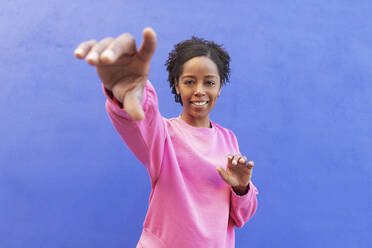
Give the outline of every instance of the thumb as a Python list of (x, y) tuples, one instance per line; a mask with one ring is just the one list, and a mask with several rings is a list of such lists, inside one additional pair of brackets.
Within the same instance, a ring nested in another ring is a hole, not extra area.
[(229, 177), (225, 170), (221, 167), (218, 167), (216, 168), (218, 172), (221, 177), (226, 183), (230, 184), (229, 181)]
[[(140, 100), (140, 98), (136, 89), (127, 92), (127, 93), (124, 99), (124, 104), (123, 102), (124, 109), (133, 119), (139, 121), (139, 120), (143, 120), (145, 116), (142, 107)], [(139, 92), (140, 94), (142, 93), (140, 92)]]
[(154, 53), (156, 48), (156, 42), (157, 44), (156, 38), (156, 34), (154, 30), (150, 28), (145, 28), (143, 31), (143, 42), (139, 50), (138, 55), (139, 56), (141, 60), (146, 61), (150, 61), (150, 60)]

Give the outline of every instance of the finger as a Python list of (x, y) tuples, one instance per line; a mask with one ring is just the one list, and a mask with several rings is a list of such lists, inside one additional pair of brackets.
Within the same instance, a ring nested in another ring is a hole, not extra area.
[(232, 162), (232, 165), (237, 165), (238, 163), (238, 161), (240, 157), (241, 156), (237, 154), (233, 156), (232, 160), (231, 164)]
[(157, 43), (156, 39), (156, 35), (155, 31), (151, 28), (148, 27), (143, 30), (143, 42), (139, 50), (139, 51), (138, 55), (141, 60), (145, 61), (149, 61), (153, 55), (155, 51), (156, 47), (156, 43)]
[(246, 161), (247, 161), (247, 157), (246, 156), (242, 156), (241, 158), (240, 156), (239, 163), (245, 165)]
[(254, 166), (254, 162), (253, 161), (249, 161), (247, 165), (248, 168), (252, 169)]
[(134, 55), (137, 51), (136, 49), (136, 45), (134, 37), (130, 34), (126, 33), (121, 35), (112, 42), (102, 54), (100, 58), (103, 62), (107, 64), (111, 64), (117, 61), (118, 58), (124, 55), (130, 56)]
[(124, 108), (125, 110), (133, 119), (138, 121), (144, 119), (144, 112), (142, 108), (141, 102), (140, 102), (138, 97), (136, 94), (135, 90), (131, 90), (125, 95), (124, 104)]
[(233, 156), (234, 155), (230, 154), (227, 156), (227, 167), (230, 167), (232, 162)]
[(218, 167), (216, 168), (218, 172), (221, 177), (226, 183), (230, 184), (229, 176), (228, 175), (225, 170), (221, 167)]
[(96, 65), (99, 64), (100, 60), (100, 58), (99, 60), (100, 55), (113, 40), (113, 38), (111, 37), (109, 37), (102, 40), (98, 43), (93, 46), (86, 57), (87, 62), (92, 65)]
[(90, 50), (97, 42), (96, 40), (91, 40), (82, 43), (74, 50), (74, 54), (77, 58), (82, 59), (88, 54)]

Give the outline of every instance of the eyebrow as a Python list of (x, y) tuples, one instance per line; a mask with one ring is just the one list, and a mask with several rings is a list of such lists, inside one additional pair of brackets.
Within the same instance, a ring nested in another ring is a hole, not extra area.
[[(192, 75), (185, 75), (180, 78), (182, 79), (187, 77), (195, 79), (196, 77)], [(217, 76), (215, 75), (209, 75), (205, 76), (205, 78), (217, 78)]]

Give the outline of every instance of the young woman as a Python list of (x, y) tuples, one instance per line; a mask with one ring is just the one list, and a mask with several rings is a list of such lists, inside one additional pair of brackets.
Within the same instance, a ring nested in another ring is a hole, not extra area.
[(156, 48), (156, 34), (150, 27), (143, 31), (144, 40), (138, 51), (135, 42), (131, 34), (123, 34), (116, 39), (106, 38), (99, 42), (89, 41), (81, 43), (75, 51), (75, 56), (81, 59), (85, 58), (88, 63), (96, 67), (107, 97), (106, 108), (114, 126), (127, 145), (140, 161), (147, 167), (151, 180), (152, 189), (149, 202), (149, 206), (142, 233), (137, 247), (152, 248), (168, 248), (217, 247), (231, 248), (235, 246), (234, 225), (240, 227), (252, 217), (257, 207), (257, 190), (251, 181), (253, 162), (241, 155), (236, 138), (233, 132), (211, 121), (209, 116), (221, 92), (222, 85), (228, 80), (230, 57), (222, 47), (212, 42), (196, 38), (178, 43), (170, 54), (166, 63), (169, 74), (169, 82), (176, 101), (182, 104), (183, 110), (178, 118), (165, 119), (159, 112), (157, 96), (153, 86), (148, 79), (151, 58)]

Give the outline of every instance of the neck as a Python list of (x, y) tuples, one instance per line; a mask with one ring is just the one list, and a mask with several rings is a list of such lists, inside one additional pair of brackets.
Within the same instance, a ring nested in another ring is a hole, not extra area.
[(211, 124), (208, 115), (206, 118), (200, 119), (191, 118), (183, 113), (181, 115), (181, 119), (185, 121), (188, 124), (195, 127), (211, 128)]

